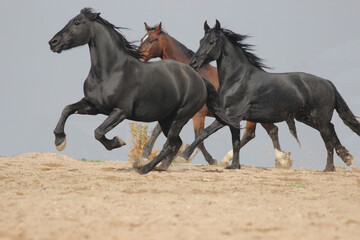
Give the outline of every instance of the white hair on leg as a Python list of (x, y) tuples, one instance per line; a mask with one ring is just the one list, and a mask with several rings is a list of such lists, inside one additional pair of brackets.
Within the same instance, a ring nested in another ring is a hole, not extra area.
[(294, 161), (290, 159), (291, 154), (289, 153), (283, 152), (276, 149), (275, 148), (275, 153), (276, 157), (275, 162), (275, 167), (278, 168), (290, 168), (292, 166), (293, 162)]

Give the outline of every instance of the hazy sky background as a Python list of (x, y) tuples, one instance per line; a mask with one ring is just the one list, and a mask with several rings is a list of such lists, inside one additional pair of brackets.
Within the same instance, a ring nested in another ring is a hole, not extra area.
[[(64, 107), (83, 98), (83, 83), (90, 69), (90, 59), (88, 47), (84, 46), (57, 54), (50, 52), (47, 41), (84, 7), (92, 7), (113, 24), (131, 29), (122, 31), (129, 41), (140, 40), (145, 35), (144, 20), (151, 26), (161, 22), (168, 33), (191, 49), (196, 51), (203, 34), (203, 24), (206, 19), (211, 27), (217, 18), (224, 27), (242, 34), (248, 34), (252, 36), (247, 42), (255, 45), (255, 54), (264, 59), (266, 64), (271, 67), (271, 72), (282, 72), (299, 71), (311, 73), (332, 80), (354, 113), (360, 116), (360, 1), (319, 1), (267, 1), (229, 1), (199, 0), (167, 1), (163, 0), (111, 1), (32, 1), (0, 0), (0, 26), (1, 30), (0, 49), (0, 156), (10, 156), (26, 152), (55, 152), (53, 130)], [(116, 160), (127, 160), (130, 148), (129, 144), (119, 149), (108, 151), (94, 138), (94, 129), (104, 121), (105, 116), (77, 116), (69, 117), (65, 130), (67, 134), (67, 147), (62, 153), (77, 158)], [(326, 152), (322, 139), (316, 130), (297, 122), (298, 135), (303, 146), (301, 150), (283, 122), (278, 124), (280, 141), (283, 150), (291, 152), (295, 167), (324, 169), (326, 161)], [(256, 138), (241, 150), (241, 163), (246, 165), (273, 166), (275, 158), (271, 141), (262, 127), (257, 125)], [(345, 126), (335, 112), (333, 119), (339, 138), (355, 157), (355, 164), (360, 165), (360, 138)], [(206, 148), (219, 161), (231, 147), (231, 137), (228, 129), (224, 128), (205, 141)], [(125, 121), (108, 134), (110, 138), (117, 134), (129, 143), (129, 121)], [(182, 131), (181, 136), (185, 143), (190, 143), (194, 140), (191, 120)], [(193, 163), (205, 163), (202, 155), (198, 154)], [(156, 146), (161, 149), (165, 139), (161, 136)], [(334, 164), (346, 166), (336, 155)], [(214, 120), (208, 117), (207, 125)]]

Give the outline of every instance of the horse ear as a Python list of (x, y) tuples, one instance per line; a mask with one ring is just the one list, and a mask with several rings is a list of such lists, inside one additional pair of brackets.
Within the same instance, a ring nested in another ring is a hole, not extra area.
[(100, 15), (100, 13), (94, 13), (90, 15), (89, 18), (92, 22), (93, 21), (97, 19), (98, 19), (98, 18)]
[(155, 28), (155, 32), (156, 34), (160, 34), (162, 30), (162, 25), (161, 27), (162, 23), (160, 22), (158, 26)]
[(210, 28), (208, 24), (207, 25), (207, 21), (205, 21), (204, 24), (204, 29), (205, 33), (209, 31)]
[(216, 19), (215, 30), (220, 30), (221, 28), (220, 22)]
[(146, 22), (144, 22), (145, 28), (148, 32), (150, 30), (150, 26), (148, 26)]

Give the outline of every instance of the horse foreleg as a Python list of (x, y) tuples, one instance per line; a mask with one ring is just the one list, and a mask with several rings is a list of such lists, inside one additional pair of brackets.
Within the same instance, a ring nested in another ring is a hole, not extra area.
[(155, 143), (155, 142), (162, 131), (161, 128), (160, 124), (157, 124), (153, 131), (149, 140), (147, 144), (145, 145), (144, 150), (142, 156), (144, 158), (148, 158), (152, 150)]
[[(255, 138), (256, 123), (254, 122), (247, 121), (246, 124), (245, 131), (240, 141), (240, 149), (250, 141)], [(233, 157), (233, 150), (230, 150), (222, 160), (221, 159), (220, 165), (224, 166), (228, 166), (230, 161), (232, 161)]]
[(232, 162), (230, 166), (226, 167), (226, 169), (239, 169), (241, 168), (240, 163), (240, 157), (239, 153), (240, 149), (240, 129), (237, 129), (230, 127), (232, 137), (233, 151), (233, 158)]
[(193, 152), (197, 146), (209, 136), (218, 130), (225, 126), (225, 125), (216, 120), (206, 128), (199, 133), (199, 134), (192, 144), (185, 149), (179, 157), (183, 158), (186, 160), (188, 160)]
[(114, 138), (110, 140), (105, 137), (105, 134), (111, 130), (126, 118), (126, 115), (123, 110), (118, 109), (114, 109), (105, 120), (95, 131), (95, 138), (103, 144), (107, 150), (111, 150), (115, 148), (118, 148), (126, 144), (122, 139), (118, 137), (114, 137)]
[(333, 136), (331, 130), (328, 128), (327, 127), (319, 129), (321, 136), (322, 137), (326, 147), (327, 151), (327, 162), (324, 172), (335, 171), (335, 168), (333, 160), (334, 156), (334, 147)]
[(354, 160), (352, 155), (350, 153), (341, 143), (335, 131), (334, 126), (331, 122), (329, 125), (329, 127), (332, 133), (334, 144), (335, 151), (338, 156), (342, 159), (347, 166), (351, 166)]
[(68, 117), (73, 114), (81, 114), (94, 115), (98, 114), (97, 110), (89, 103), (84, 99), (81, 99), (79, 102), (72, 104), (66, 106), (63, 110), (60, 118), (58, 122), (54, 131), (55, 137), (55, 145), (58, 151), (62, 151), (65, 148), (66, 144), (66, 135), (64, 131), (65, 123)]
[[(195, 140), (197, 137), (204, 128), (205, 116), (199, 113), (192, 118), (193, 122), (193, 126), (195, 135)], [(217, 161), (211, 156), (205, 147), (204, 143), (203, 141), (199, 143), (198, 147), (201, 151), (206, 160), (209, 164), (210, 165), (217, 165)]]

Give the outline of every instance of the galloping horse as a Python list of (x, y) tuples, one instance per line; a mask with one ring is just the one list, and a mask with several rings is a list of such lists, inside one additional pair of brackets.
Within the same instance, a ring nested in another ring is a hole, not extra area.
[(203, 79), (189, 66), (175, 61), (161, 61), (153, 63), (144, 63), (138, 60), (142, 57), (136, 50), (113, 25), (88, 8), (85, 8), (48, 42), (53, 52), (60, 53), (64, 50), (83, 45), (88, 43), (91, 59), (91, 68), (89, 74), (84, 83), (84, 97), (78, 102), (65, 107), (54, 131), (55, 137), (55, 144), (58, 150), (63, 150), (66, 142), (64, 128), (66, 120), (71, 114), (86, 114), (90, 115), (103, 114), (108, 116), (105, 120), (95, 131), (95, 137), (109, 150), (121, 147), (126, 143), (118, 136), (111, 139), (106, 138), (105, 134), (111, 130), (125, 119), (148, 122), (158, 121), (167, 139), (162, 150), (155, 159), (140, 169), (140, 173), (148, 173), (160, 162), (165, 159), (164, 169), (170, 164), (182, 143), (178, 133), (188, 121), (206, 102), (218, 119), (236, 128), (240, 126), (231, 124), (220, 105), (216, 91), (210, 83)]
[[(147, 61), (153, 58), (170, 59), (178, 61), (189, 65), (190, 59), (194, 54), (194, 52), (172, 37), (162, 29), (161, 23), (154, 27), (150, 27), (144, 22), (147, 33), (141, 40), (141, 44), (138, 51), (144, 55), (143, 60)], [(199, 112), (198, 112), (192, 117), (195, 136), (195, 139), (204, 128), (205, 117), (208, 116), (213, 117), (212, 113), (209, 110), (205, 104)], [(209, 64), (204, 64), (198, 71), (201, 76), (213, 84), (217, 90), (219, 86), (218, 74), (217, 69)], [(278, 128), (272, 123), (261, 123), (261, 124), (267, 132), (272, 140), (274, 148), (281, 151), (278, 135)], [(243, 146), (255, 137), (255, 133), (256, 123), (254, 122), (247, 121), (245, 131), (240, 143), (240, 148)], [(161, 132), (161, 128), (158, 124), (153, 131), (150, 139), (144, 149), (142, 157), (146, 159), (149, 155), (157, 138)], [(202, 141), (198, 146), (204, 156), (206, 161), (211, 165), (217, 164), (217, 161), (209, 154)], [(288, 122), (290, 131), (294, 136), (298, 142), (295, 126)]]
[[(341, 145), (331, 120), (335, 108), (339, 116), (348, 127), (360, 136), (360, 124), (332, 82), (328, 80), (306, 73), (269, 73), (263, 70), (263, 65), (258, 57), (249, 51), (249, 45), (242, 43), (246, 36), (238, 34), (226, 29), (221, 28), (220, 24), (217, 20), (215, 27), (211, 29), (205, 21), (204, 27), (205, 35), (200, 42), (200, 47), (189, 63), (195, 70), (215, 59), (218, 67), (220, 86), (218, 92), (228, 116), (239, 121), (246, 120), (257, 122), (278, 122), (296, 119), (319, 131), (327, 149), (327, 163), (324, 171), (335, 171), (333, 160), (334, 148), (339, 157), (349, 166), (353, 163), (353, 157), (345, 147)], [(222, 124), (216, 121), (201, 133), (185, 154), (186, 158), (197, 144), (222, 126)], [(230, 168), (240, 168), (239, 156), (240, 144), (239, 132), (233, 133), (234, 158)]]

